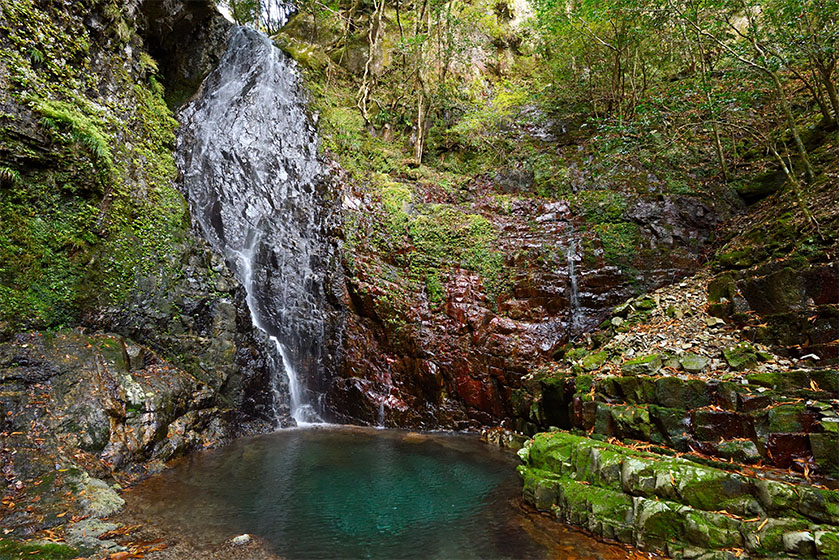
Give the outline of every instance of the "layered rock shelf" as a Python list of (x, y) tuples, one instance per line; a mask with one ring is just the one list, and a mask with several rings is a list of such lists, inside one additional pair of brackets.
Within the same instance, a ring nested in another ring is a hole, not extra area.
[(834, 559), (838, 555), (837, 524), (837, 492), (825, 488), (802, 486), (751, 474), (735, 473), (701, 464), (682, 457), (670, 457), (560, 432), (540, 433), (519, 451), (524, 463), (520, 468), (524, 483), (523, 494), (525, 501), (565, 522), (583, 527), (596, 534), (676, 558), (728, 559), (743, 556)]

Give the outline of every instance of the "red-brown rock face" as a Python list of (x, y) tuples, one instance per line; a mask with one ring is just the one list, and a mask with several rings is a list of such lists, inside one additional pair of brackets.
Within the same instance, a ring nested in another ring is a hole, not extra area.
[(498, 233), (491, 249), (503, 259), (496, 278), (469, 269), (455, 258), (440, 269), (441, 295), (436, 302), (427, 285), (413, 280), (404, 255), (416, 251), (411, 236), (377, 247), (384, 215), (375, 196), (365, 193), (348, 193), (344, 209), (362, 221), (365, 240), (346, 251), (348, 314), (343, 344), (345, 351), (343, 371), (333, 379), (326, 393), (326, 406), (339, 420), (392, 426), (465, 428), (513, 417), (511, 395), (525, 373), (557, 352), (566, 342), (597, 326), (611, 308), (637, 292), (662, 285), (697, 269), (702, 244), (708, 239), (716, 217), (695, 198), (681, 197), (638, 199), (626, 205), (620, 226), (633, 233), (625, 238), (633, 246), (620, 246), (624, 239), (607, 239), (583, 217), (575, 215), (568, 201), (500, 195), (489, 185), (477, 181), (470, 189), (467, 203), (454, 204), (453, 197), (436, 189), (418, 187), (425, 199), (407, 212), (423, 213), (423, 203), (447, 204), (456, 211), (486, 219)]

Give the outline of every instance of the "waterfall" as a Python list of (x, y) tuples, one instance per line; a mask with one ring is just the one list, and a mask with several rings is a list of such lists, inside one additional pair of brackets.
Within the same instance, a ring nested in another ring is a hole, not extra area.
[(331, 261), (328, 237), (329, 211), (324, 205), (327, 170), (317, 154), (317, 133), (306, 112), (296, 66), (266, 36), (250, 28), (236, 27), (232, 31), (227, 49), (214, 72), (207, 77), (197, 97), (179, 112), (178, 157), (182, 189), (189, 202), (193, 216), (206, 240), (224, 256), (245, 289), (254, 325), (266, 333), (271, 347), (266, 349), (276, 364), (274, 375), (275, 413), (283, 397), (283, 375), (287, 376), (292, 417), (299, 423), (321, 422), (317, 395), (307, 387), (307, 380), (320, 379), (324, 369), (326, 306), (326, 273)]
[(575, 229), (573, 224), (569, 225), (570, 230), (569, 239), (567, 250), (567, 271), (569, 279), (569, 302), (570, 306), (569, 317), (569, 330), (570, 336), (574, 336), (579, 333), (581, 326), (581, 308), (577, 274), (575, 263), (577, 259), (577, 246)]

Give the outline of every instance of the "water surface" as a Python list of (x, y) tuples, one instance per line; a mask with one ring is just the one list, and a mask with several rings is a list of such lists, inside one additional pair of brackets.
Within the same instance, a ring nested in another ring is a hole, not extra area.
[(615, 549), (552, 522), (536, 522), (519, 508), (520, 483), (515, 471), (516, 457), (465, 434), (419, 434), (400, 431), (348, 428), (311, 428), (284, 431), (239, 441), (226, 448), (191, 456), (169, 471), (143, 483), (132, 492), (133, 499), (148, 516), (206, 542), (220, 542), (242, 532), (261, 536), (279, 555), (289, 559), (470, 559), (617, 558)]

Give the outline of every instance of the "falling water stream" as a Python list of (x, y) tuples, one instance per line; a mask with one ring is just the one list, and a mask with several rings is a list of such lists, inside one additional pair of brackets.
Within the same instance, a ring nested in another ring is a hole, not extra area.
[(320, 379), (324, 367), (325, 311), (325, 271), (328, 260), (328, 212), (324, 207), (325, 169), (317, 154), (317, 133), (305, 109), (298, 72), (293, 62), (264, 35), (244, 26), (233, 29), (228, 46), (215, 71), (207, 77), (198, 96), (179, 113), (179, 162), (183, 188), (201, 232), (214, 249), (223, 254), (247, 292), (247, 301), (255, 326), (266, 333), (271, 347), (266, 350), (274, 362), (275, 417), (280, 421), (285, 375), (290, 395), (291, 414), (298, 424), (321, 422), (317, 395), (308, 389), (306, 379)]
[(577, 335), (581, 328), (581, 309), (579, 289), (575, 263), (577, 259), (577, 246), (575, 229), (573, 224), (570, 224), (570, 232), (567, 250), (567, 269), (569, 280), (569, 331), (572, 336)]

